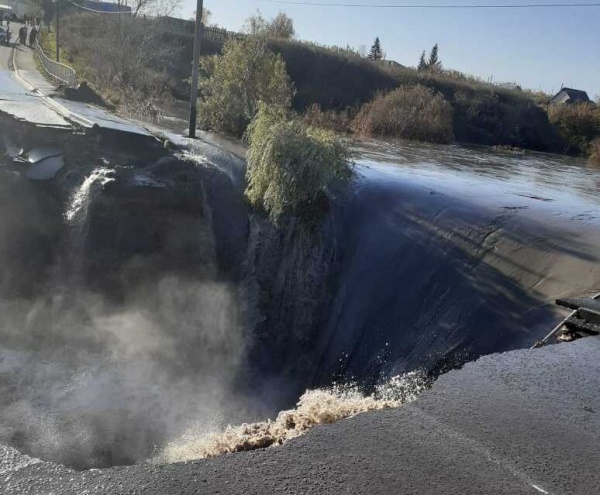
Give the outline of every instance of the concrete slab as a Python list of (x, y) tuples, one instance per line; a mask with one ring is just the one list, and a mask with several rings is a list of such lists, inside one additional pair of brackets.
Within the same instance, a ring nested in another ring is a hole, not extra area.
[(59, 170), (63, 168), (65, 164), (65, 161), (63, 155), (55, 156), (44, 159), (36, 163), (30, 167), (26, 174), (27, 178), (34, 180), (41, 180), (39, 181), (49, 180), (55, 177)]
[(63, 154), (63, 150), (61, 148), (51, 147), (37, 147), (39, 148), (34, 148), (28, 152), (27, 156), (27, 160), (31, 163), (36, 163), (49, 158), (59, 156)]
[(102, 129), (130, 133), (145, 136), (152, 137), (152, 134), (142, 126), (134, 123), (110, 113), (103, 109), (86, 103), (67, 100), (60, 98), (53, 98), (53, 100), (70, 111)]
[(70, 124), (62, 117), (52, 110), (45, 106), (39, 96), (27, 91), (14, 80), (9, 72), (0, 70), (0, 111), (13, 116), (19, 120), (41, 126), (70, 128)]

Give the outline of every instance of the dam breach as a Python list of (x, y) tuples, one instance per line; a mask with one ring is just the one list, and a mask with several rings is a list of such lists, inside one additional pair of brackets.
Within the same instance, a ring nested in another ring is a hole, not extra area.
[[(325, 217), (316, 230), (307, 231), (292, 217), (275, 224), (249, 207), (243, 196), (245, 163), (239, 148), (226, 149), (207, 135), (195, 143), (173, 136), (131, 138), (118, 133), (75, 132), (61, 128), (43, 129), (3, 118), (0, 199), (0, 260), (2, 264), (0, 344), (0, 442), (8, 459), (39, 459), (79, 470), (142, 463), (154, 457), (159, 449), (191, 431), (218, 432), (227, 425), (262, 420), (294, 405), (304, 391), (348, 382), (368, 395), (388, 380), (416, 370), (434, 376), (488, 354), (530, 347), (564, 316), (553, 304), (556, 298), (593, 295), (600, 286), (600, 227), (597, 171), (571, 159), (535, 154), (514, 154), (452, 146), (434, 146), (387, 142), (356, 142), (354, 176), (349, 187), (332, 192)], [(32, 180), (28, 158), (59, 145), (63, 162), (45, 180)]]

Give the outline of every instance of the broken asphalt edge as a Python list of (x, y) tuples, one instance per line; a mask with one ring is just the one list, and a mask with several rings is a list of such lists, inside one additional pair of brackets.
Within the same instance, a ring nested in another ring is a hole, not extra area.
[(40, 97), (43, 104), (66, 119), (74, 123), (83, 127), (93, 128), (96, 125), (91, 121), (80, 115), (70, 110), (57, 102), (27, 81), (20, 73), (16, 59), (16, 45), (14, 45), (12, 51), (12, 65), (14, 70), (13, 74), (16, 81), (23, 87), (29, 91)]

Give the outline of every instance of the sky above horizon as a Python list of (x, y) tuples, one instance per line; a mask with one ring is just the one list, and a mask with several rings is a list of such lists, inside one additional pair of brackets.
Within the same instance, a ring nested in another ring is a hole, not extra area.
[[(593, 100), (600, 94), (600, 7), (575, 8), (465, 9), (409, 9), (333, 7), (268, 3), (255, 0), (204, 0), (204, 7), (212, 12), (210, 21), (230, 30), (239, 31), (247, 18), (259, 10), (266, 19), (271, 18), (281, 11), (293, 18), (297, 38), (326, 45), (358, 47), (365, 44), (368, 50), (377, 35), (388, 58), (408, 66), (416, 66), (421, 52), (438, 43), (440, 58), (445, 68), (457, 70), (497, 82), (516, 82), (525, 88), (555, 93), (563, 86), (585, 90)], [(593, 0), (461, 0), (313, 0), (313, 1), (361, 4), (432, 4), (436, 5), (554, 3), (593, 3)], [(196, 9), (195, 0), (181, 0), (178, 16), (185, 18), (191, 17)]]

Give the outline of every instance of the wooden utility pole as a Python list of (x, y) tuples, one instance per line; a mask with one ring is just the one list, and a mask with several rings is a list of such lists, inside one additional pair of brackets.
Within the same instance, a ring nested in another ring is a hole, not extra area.
[(56, 0), (56, 61), (60, 63), (60, 50), (59, 46), (60, 34), (60, 0)]
[(195, 33), (193, 53), (192, 73), (190, 93), (190, 104), (189, 127), (189, 138), (196, 138), (197, 103), (199, 71), (199, 63), (201, 43), (203, 27), (202, 23), (203, 5), (203, 0), (197, 0), (196, 18), (195, 25)]

